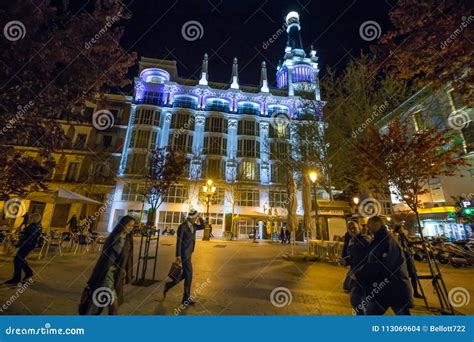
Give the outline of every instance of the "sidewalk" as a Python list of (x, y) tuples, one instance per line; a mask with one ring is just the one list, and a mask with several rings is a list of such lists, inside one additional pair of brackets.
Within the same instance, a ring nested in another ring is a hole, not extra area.
[[(186, 309), (180, 309), (180, 302), (182, 294), (182, 283), (169, 292), (166, 301), (162, 301), (162, 292), (167, 273), (174, 258), (175, 246), (175, 237), (161, 237), (159, 248), (157, 278), (161, 281), (147, 287), (125, 286), (125, 303), (120, 309), (120, 314), (135, 315), (336, 315), (351, 315), (352, 311), (347, 294), (342, 291), (342, 285), (346, 272), (346, 268), (321, 262), (286, 261), (282, 256), (291, 253), (291, 246), (265, 242), (212, 240), (208, 241), (198, 240), (193, 258), (194, 277), (192, 291), (196, 305)], [(73, 255), (67, 254), (62, 256), (51, 254), (44, 260), (31, 260), (31, 264), (36, 273), (33, 284), (8, 305), (0, 314), (15, 314), (54, 315), (77, 314), (77, 306), (84, 286), (96, 262), (98, 254)], [(443, 273), (449, 289), (454, 286), (464, 286), (471, 291), (474, 287), (474, 275), (471, 269), (452, 269)], [(1, 272), (0, 281), (8, 279), (12, 271), (11, 258), (0, 257)], [(14, 288), (0, 287), (0, 298), (5, 302), (18, 291)], [(432, 314), (426, 311), (421, 300), (417, 299), (413, 314), (421, 315)], [(458, 309), (465, 314), (474, 314), (474, 309), (472, 303)], [(436, 304), (435, 298), (429, 289), (430, 285), (426, 285), (425, 290), (431, 303)], [(298, 254), (303, 254), (306, 250), (306, 245), (297, 245), (295, 249)], [(274, 295), (271, 301), (272, 291)]]

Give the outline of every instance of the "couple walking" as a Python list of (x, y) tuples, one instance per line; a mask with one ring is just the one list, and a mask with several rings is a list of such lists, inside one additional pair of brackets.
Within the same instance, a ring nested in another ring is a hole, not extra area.
[[(123, 303), (123, 288), (125, 283), (130, 283), (132, 279), (133, 257), (133, 229), (136, 222), (132, 216), (126, 216), (121, 219), (105, 242), (101, 255), (83, 292), (78, 312), (83, 315), (100, 315), (104, 308), (108, 307), (109, 316), (118, 314), (118, 306)], [(188, 305), (195, 304), (190, 299), (191, 286), (193, 273), (191, 259), (195, 244), (196, 231), (204, 229), (204, 222), (196, 210), (191, 210), (188, 214), (186, 219), (179, 227), (177, 233), (176, 256), (176, 262), (182, 266), (183, 271), (181, 279), (165, 283), (164, 298), (168, 291), (184, 279), (184, 291), (182, 303)], [(100, 294), (108, 293), (108, 300), (103, 303), (99, 302)]]
[(369, 232), (373, 237), (371, 241), (361, 233), (359, 225), (355, 222), (349, 222), (347, 227), (350, 237), (344, 257), (350, 268), (345, 284), (346, 289), (350, 290), (350, 301), (355, 313), (359, 315), (383, 315), (390, 308), (398, 315), (410, 315), (410, 310), (413, 306), (413, 300), (405, 258), (400, 245), (390, 233), (380, 217), (374, 216), (369, 219), (367, 224)]

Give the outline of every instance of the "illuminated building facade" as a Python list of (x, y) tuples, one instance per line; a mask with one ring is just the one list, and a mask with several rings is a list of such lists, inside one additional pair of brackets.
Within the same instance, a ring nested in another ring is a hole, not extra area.
[[(298, 95), (298, 89), (313, 89), (320, 113), (314, 113), (322, 117), (318, 78), (318, 58), (313, 48), (307, 55), (301, 43), (299, 17), (296, 12), (290, 12), (285, 19), (288, 39), (283, 60), (276, 73), (277, 87), (270, 89), (265, 61), (261, 65), (260, 85), (256, 87), (241, 86), (239, 82), (238, 60), (234, 57), (230, 84), (210, 82), (208, 56), (204, 56), (199, 80), (180, 79), (175, 61), (146, 58), (141, 58), (139, 74), (135, 79), (134, 97), (119, 168), (113, 204), (110, 211), (108, 229), (110, 230), (120, 217), (127, 214), (141, 215), (142, 209), (147, 210), (147, 205), (143, 206), (142, 188), (148, 149), (168, 147), (186, 154), (191, 163), (187, 175), (177, 186), (173, 187), (160, 207), (155, 222), (159, 228), (176, 228), (191, 206), (205, 212), (200, 192), (207, 179), (212, 179), (217, 189), (210, 207), (211, 222), (214, 227), (214, 235), (219, 236), (224, 228), (224, 215), (230, 213), (233, 206), (236, 213), (247, 218), (238, 220), (239, 235), (246, 235), (253, 229), (255, 222), (250, 216), (265, 213), (283, 216), (286, 212), (285, 170), (271, 157), (277, 153), (288, 153), (292, 137), (288, 123), (298, 118), (301, 99)], [(141, 217), (146, 221), (146, 214)]]

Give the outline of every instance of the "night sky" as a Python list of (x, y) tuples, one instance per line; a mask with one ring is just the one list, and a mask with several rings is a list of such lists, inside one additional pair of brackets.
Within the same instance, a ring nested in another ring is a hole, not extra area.
[[(299, 12), (304, 46), (307, 51), (312, 43), (318, 54), (323, 77), (326, 67), (331, 66), (340, 70), (349, 59), (359, 55), (361, 49), (367, 52), (371, 42), (364, 41), (359, 34), (359, 27), (364, 21), (373, 20), (379, 24), (384, 34), (390, 27), (388, 13), (395, 0), (297, 0), (293, 1), (271, 0), (241, 0), (237, 1), (219, 0), (128, 0), (124, 2), (133, 14), (132, 19), (125, 21), (125, 32), (121, 43), (125, 49), (137, 52), (139, 57), (143, 56), (177, 60), (179, 76), (186, 78), (198, 78), (203, 55), (206, 51), (209, 55), (209, 77), (210, 81), (229, 82), (233, 57), (239, 57), (240, 84), (254, 85), (259, 83), (261, 61), (266, 60), (269, 78), (272, 86), (277, 63), (283, 56), (287, 34), (283, 34), (265, 50), (262, 45), (283, 25), (285, 15), (292, 10)], [(186, 41), (181, 34), (182, 25), (191, 20), (199, 21), (203, 28), (202, 38), (194, 41)]]

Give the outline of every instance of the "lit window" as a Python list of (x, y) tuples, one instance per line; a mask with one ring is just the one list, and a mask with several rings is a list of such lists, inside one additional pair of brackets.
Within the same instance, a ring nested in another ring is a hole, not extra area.
[(228, 112), (229, 112), (229, 102), (225, 100), (219, 99), (210, 99), (206, 101), (206, 110), (209, 111)]
[(260, 107), (258, 104), (250, 102), (242, 102), (238, 104), (237, 113), (242, 114), (260, 115)]
[(254, 161), (244, 161), (246, 160), (239, 162), (239, 176), (240, 180), (247, 181), (258, 181), (259, 179), (259, 163), (258, 163)]
[(197, 109), (197, 100), (195, 97), (189, 96), (175, 96), (173, 102), (173, 107)]

